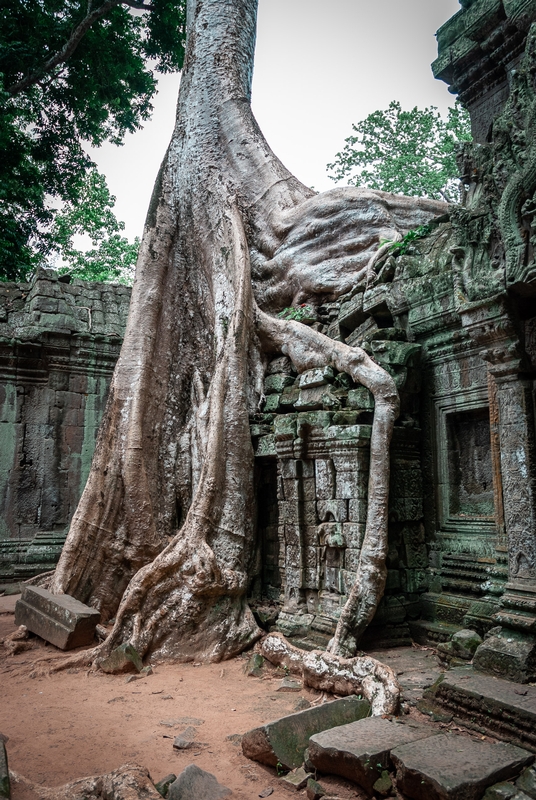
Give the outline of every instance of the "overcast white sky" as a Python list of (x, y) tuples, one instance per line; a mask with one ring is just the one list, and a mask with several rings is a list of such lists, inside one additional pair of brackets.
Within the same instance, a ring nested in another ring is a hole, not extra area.
[[(404, 108), (436, 106), (443, 112), (454, 102), (445, 85), (433, 79), (429, 65), (437, 56), (435, 31), (460, 8), (457, 0), (259, 0), (259, 18), (253, 89), (253, 110), (272, 149), (299, 179), (318, 190), (331, 188), (335, 185), (326, 175), (326, 165), (343, 146), (345, 138), (351, 134), (351, 125), (375, 110), (386, 108), (391, 100), (399, 100)], [(116, 215), (126, 223), (126, 236), (141, 235), (154, 180), (172, 132), (179, 76), (162, 76), (152, 120), (138, 133), (129, 135), (122, 148), (107, 144), (91, 154), (105, 175), (116, 199)]]

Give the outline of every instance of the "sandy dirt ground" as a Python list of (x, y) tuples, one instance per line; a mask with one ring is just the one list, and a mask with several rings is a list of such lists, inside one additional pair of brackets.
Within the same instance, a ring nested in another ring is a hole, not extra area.
[[(318, 692), (306, 689), (298, 693), (277, 691), (284, 675), (271, 667), (262, 678), (247, 677), (243, 670), (250, 654), (219, 664), (153, 664), (153, 675), (129, 680), (125, 675), (115, 676), (83, 670), (71, 670), (47, 675), (35, 674), (34, 664), (38, 659), (62, 657), (60, 652), (34, 636), (31, 650), (12, 656), (0, 645), (0, 733), (9, 738), (6, 745), (10, 769), (39, 785), (54, 787), (84, 776), (106, 773), (126, 763), (135, 763), (147, 767), (155, 783), (170, 773), (178, 774), (191, 762), (215, 775), (220, 782), (232, 790), (235, 800), (253, 800), (269, 787), (273, 787), (272, 800), (306, 795), (281, 785), (275, 770), (250, 761), (242, 755), (239, 735), (258, 725), (295, 711), (304, 700), (313, 703), (321, 698)], [(401, 679), (408, 682), (410, 691), (418, 689), (423, 674), (429, 686), (439, 671), (431, 653), (424, 652), (415, 656), (411, 665), (398, 670)], [(337, 778), (321, 776), (320, 780), (327, 790), (345, 800), (365, 797), (357, 787)], [(15, 630), (13, 609), (15, 598), (0, 598), (0, 639)], [(172, 747), (174, 738), (189, 726), (196, 728), (195, 743), (189, 750), (177, 751)], [(12, 787), (12, 800), (37, 800), (39, 795), (15, 780)], [(401, 651), (389, 651), (383, 655), (395, 667), (404, 660)]]

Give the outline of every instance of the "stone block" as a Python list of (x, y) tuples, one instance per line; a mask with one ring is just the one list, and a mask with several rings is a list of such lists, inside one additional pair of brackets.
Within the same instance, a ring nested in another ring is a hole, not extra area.
[(263, 410), (266, 413), (277, 413), (280, 408), (280, 394), (269, 394), (266, 398)]
[(301, 389), (310, 388), (324, 385), (334, 380), (334, 372), (333, 368), (329, 366), (324, 367), (308, 370), (300, 375), (299, 380), (299, 385)]
[(177, 776), (173, 773), (171, 773), (155, 784), (156, 789), (163, 798), (167, 797), (168, 791), (171, 784), (175, 781)]
[(104, 659), (99, 665), (103, 672), (114, 674), (137, 670), (140, 673), (143, 668), (143, 664), (141, 658), (133, 646), (129, 643), (125, 643), (114, 649), (108, 658)]
[(514, 797), (517, 800), (523, 800), (517, 797), (517, 791), (514, 785), (508, 782), (502, 782), (487, 789), (482, 799), (483, 800), (513, 800)]
[(348, 394), (347, 406), (352, 409), (367, 411), (373, 411), (375, 405), (373, 396), (371, 392), (363, 386), (358, 387), (358, 388), (350, 390)]
[(348, 501), (344, 500), (325, 500), (316, 502), (318, 519), (322, 522), (332, 520), (338, 522), (346, 522), (348, 519)]
[(457, 632), (452, 637), (451, 642), (454, 655), (461, 658), (469, 660), (473, 658), (475, 652), (482, 642), (482, 638), (475, 631), (464, 629)]
[(317, 459), (315, 462), (315, 472), (316, 494), (317, 499), (322, 500), (326, 500), (333, 499), (335, 495), (335, 471), (332, 459)]
[(503, 635), (499, 636), (492, 636), (485, 640), (476, 650), (473, 660), (474, 667), (479, 671), (505, 678), (511, 681), (522, 683), (526, 683), (535, 679), (536, 675), (536, 646), (533, 639), (519, 639)]
[(401, 745), (392, 750), (391, 757), (396, 768), (397, 788), (414, 800), (479, 800), (489, 786), (516, 776), (534, 757), (530, 752), (503, 742), (492, 743), (449, 733), (432, 736), (424, 740)]
[(265, 380), (264, 389), (266, 394), (281, 394), (286, 387), (292, 386), (294, 382), (294, 378), (288, 375), (282, 374), (274, 374), (268, 376)]
[(282, 783), (293, 788), (297, 791), (306, 787), (309, 780), (313, 777), (312, 773), (307, 772), (303, 767), (299, 767), (280, 779), (281, 783)]
[(3, 800), (9, 800), (11, 797), (11, 790), (7, 756), (4, 742), (0, 737), (0, 798)]
[(359, 523), (365, 523), (367, 518), (368, 502), (366, 498), (355, 498), (349, 500), (348, 505), (348, 517), (350, 522)]
[(214, 775), (203, 770), (196, 765), (190, 764), (185, 769), (169, 787), (167, 795), (167, 800), (220, 800), (232, 794), (231, 790), (219, 783)]
[(242, 749), (245, 756), (261, 763), (274, 767), (280, 762), (285, 768), (290, 769), (298, 767), (303, 763), (305, 751), (308, 745), (310, 737), (328, 728), (346, 724), (365, 717), (370, 713), (370, 707), (367, 701), (359, 700), (354, 696), (350, 696), (293, 714), (263, 725), (248, 732), (242, 737)]
[(326, 791), (322, 785), (312, 778), (310, 778), (307, 783), (306, 795), (308, 800), (319, 800), (326, 795)]
[(391, 764), (389, 754), (392, 749), (398, 745), (432, 736), (435, 732), (431, 727), (412, 722), (393, 721), (379, 717), (369, 717), (352, 723), (333, 728), (311, 736), (309, 746), (309, 759), (316, 769), (325, 773), (339, 775), (355, 782), (372, 795), (375, 782), (381, 777), (383, 770), (388, 770)]
[(21, 599), (15, 605), (15, 621), (17, 625), (25, 625), (29, 630), (62, 650), (66, 650), (91, 644), (94, 640), (95, 628), (100, 620), (100, 612), (90, 607), (85, 605), (69, 595), (54, 595), (42, 588), (33, 586), (25, 586), (22, 591)]
[(355, 472), (337, 472), (336, 479), (336, 499), (353, 499), (358, 493), (359, 475)]
[(536, 800), (536, 768), (533, 765), (523, 772), (516, 782), (516, 788), (523, 792), (531, 798), (531, 800)]

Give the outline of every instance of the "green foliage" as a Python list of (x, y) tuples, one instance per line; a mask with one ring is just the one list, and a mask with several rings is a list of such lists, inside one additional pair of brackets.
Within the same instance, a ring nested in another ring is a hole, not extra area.
[[(115, 197), (110, 194), (105, 177), (93, 168), (86, 176), (78, 200), (68, 204), (56, 214), (50, 231), (51, 245), (61, 261), (58, 271), (62, 274), (68, 273), (83, 280), (132, 284), (139, 245), (138, 237), (132, 244), (120, 234), (124, 227), (124, 223), (117, 220), (113, 211)], [(86, 236), (91, 239), (92, 249), (84, 250), (76, 248), (74, 241), (76, 236)]]
[[(410, 231), (404, 236), (400, 242), (391, 242), (390, 252), (400, 255), (402, 255), (406, 253), (408, 249), (414, 241), (427, 236), (432, 232), (434, 226), (428, 224), (417, 227), (417, 229)], [(379, 246), (390, 243), (386, 240), (380, 240)]]
[(306, 304), (302, 304), (296, 307), (294, 306), (284, 308), (281, 312), (278, 313), (278, 317), (289, 320), (314, 322), (317, 318), (315, 310), (312, 306)]
[[(138, 129), (152, 112), (151, 100), (156, 90), (155, 70), (165, 72), (182, 67), (185, 32), (185, 0), (151, 0), (151, 11), (133, 12), (130, 0), (3, 0), (0, 4), (0, 216), (0, 279), (21, 281), (29, 271), (42, 262), (53, 245), (50, 230), (58, 206), (64, 203), (75, 203), (83, 191), (84, 177), (93, 164), (83, 148), (85, 142), (98, 146), (106, 140), (119, 144), (126, 133)], [(153, 59), (154, 67), (149, 66), (147, 58)]]
[(360, 186), (413, 196), (423, 196), (453, 202), (457, 200), (457, 176), (456, 153), (460, 142), (471, 141), (469, 114), (458, 104), (448, 110), (447, 120), (443, 119), (435, 107), (403, 111), (399, 102), (393, 100), (387, 110), (375, 111), (364, 120), (352, 126), (355, 134), (347, 138), (343, 149), (327, 167), (333, 173), (328, 176), (337, 181), (347, 178), (350, 185)]

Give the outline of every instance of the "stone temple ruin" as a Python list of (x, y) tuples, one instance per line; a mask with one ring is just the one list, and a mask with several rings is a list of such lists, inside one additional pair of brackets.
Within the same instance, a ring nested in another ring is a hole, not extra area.
[[(402, 409), (393, 435), (387, 590), (363, 644), (447, 643), (455, 632), (468, 628), (485, 637), (474, 662), (482, 670), (520, 681), (536, 679), (536, 463), (535, 440), (536, 334), (536, 154), (533, 129), (536, 107), (536, 3), (532, 0), (463, 0), (461, 10), (438, 31), (439, 56), (433, 67), (436, 78), (447, 82), (471, 113), (475, 141), (460, 153), (463, 202), (385, 255), (367, 289), (349, 293), (317, 308), (297, 308), (301, 320), (337, 340), (362, 346), (395, 377)], [(130, 293), (125, 287), (61, 282), (53, 272), (41, 271), (30, 285), (0, 285), (0, 442), (0, 581), (13, 582), (54, 567), (87, 474), (110, 377), (118, 354)], [(277, 358), (268, 367), (263, 411), (250, 420), (256, 459), (258, 514), (258, 559), (249, 594), (257, 615), (305, 647), (326, 646), (356, 572), (366, 516), (369, 442), (375, 403), (369, 391), (328, 367), (295, 375), (287, 358)]]

